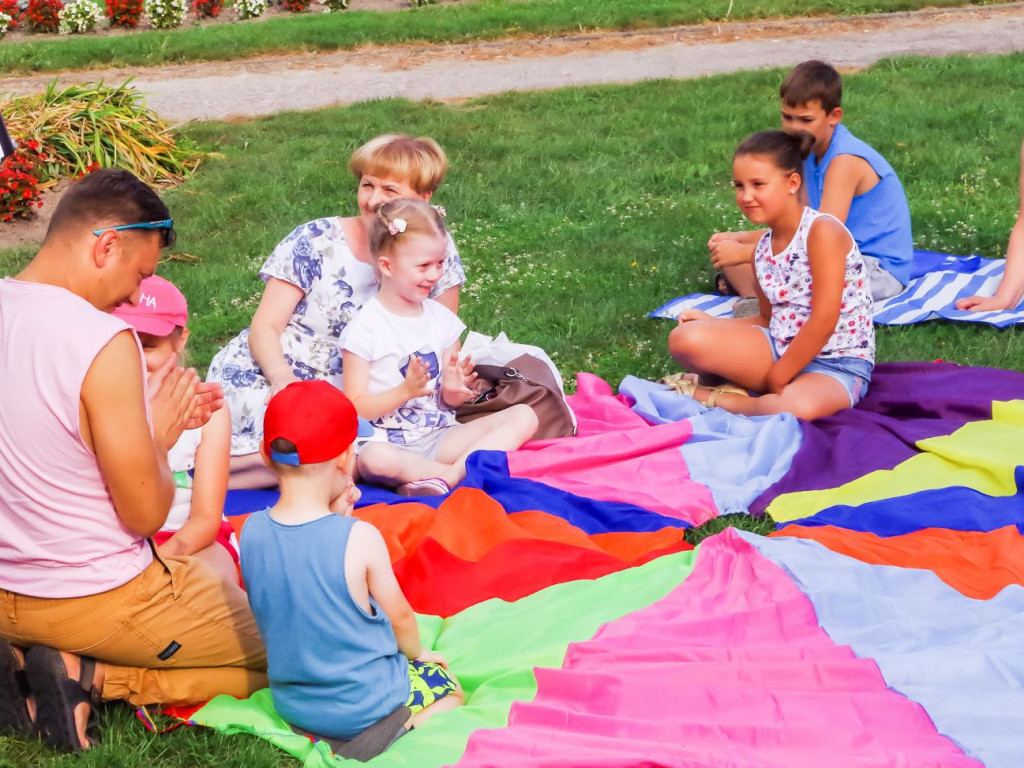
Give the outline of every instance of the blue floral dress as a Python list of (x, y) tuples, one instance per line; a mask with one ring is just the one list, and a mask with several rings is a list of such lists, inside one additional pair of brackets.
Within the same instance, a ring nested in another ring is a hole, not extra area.
[[(342, 388), (342, 363), (338, 340), (342, 331), (367, 300), (376, 294), (379, 287), (373, 268), (355, 257), (346, 241), (340, 218), (324, 218), (299, 226), (279, 244), (261, 268), (260, 275), (264, 281), (277, 278), (300, 288), (304, 294), (281, 336), (284, 357), (297, 377), (303, 380), (324, 379)], [(232, 456), (256, 453), (261, 442), (269, 383), (253, 357), (248, 344), (249, 329), (245, 329), (217, 353), (210, 365), (208, 380), (222, 384), (232, 419)], [(432, 299), (465, 282), (465, 273), (458, 253), (450, 236), (442, 276), (431, 292)]]

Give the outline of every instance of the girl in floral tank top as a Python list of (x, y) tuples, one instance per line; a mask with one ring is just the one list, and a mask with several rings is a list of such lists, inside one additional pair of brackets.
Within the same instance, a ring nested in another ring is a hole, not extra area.
[[(684, 310), (669, 339), (669, 350), (679, 363), (697, 373), (682, 381), (678, 388), (708, 405), (747, 415), (789, 412), (806, 419), (820, 418), (855, 405), (866, 393), (874, 363), (873, 307), (863, 259), (849, 231), (837, 219), (804, 206), (801, 199), (803, 161), (815, 140), (807, 133), (762, 132), (746, 138), (734, 155), (734, 185), (738, 205), (750, 221), (767, 227), (757, 245), (754, 258), (760, 313), (753, 317), (716, 319), (698, 310)], [(709, 374), (736, 384), (711, 387), (701, 385), (699, 374)]]
[[(755, 248), (754, 265), (758, 284), (771, 306), (769, 330), (776, 349), (781, 357), (811, 315), (812, 279), (807, 250), (807, 236), (814, 222), (823, 216), (834, 218), (805, 206), (796, 232), (789, 244), (776, 256), (772, 250), (772, 231), (766, 231)], [(846, 255), (839, 318), (834, 331), (818, 354), (818, 358), (855, 357), (873, 362), (875, 349), (871, 299), (865, 265), (856, 243), (852, 242), (852, 247)]]

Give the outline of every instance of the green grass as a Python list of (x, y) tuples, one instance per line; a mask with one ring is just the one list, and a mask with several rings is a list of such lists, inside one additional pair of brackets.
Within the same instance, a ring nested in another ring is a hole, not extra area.
[[(248, 324), (262, 288), (255, 271), (277, 241), (296, 225), (321, 215), (354, 213), (355, 186), (346, 169), (347, 156), (360, 143), (381, 132), (400, 130), (435, 136), (450, 154), (451, 171), (435, 200), (444, 204), (470, 276), (460, 314), (472, 329), (544, 346), (568, 376), (578, 370), (595, 372), (616, 385), (626, 373), (652, 378), (674, 369), (664, 346), (670, 323), (645, 319), (645, 313), (678, 294), (706, 288), (710, 275), (704, 243), (712, 230), (741, 224), (729, 187), (731, 154), (743, 135), (778, 123), (775, 92), (783, 72), (776, 70), (700, 79), (505, 95), (451, 105), (384, 101), (232, 124), (214, 123), (190, 127), (189, 136), (220, 154), (203, 165), (194, 179), (166, 196), (181, 229), (180, 250), (202, 257), (199, 263), (170, 262), (160, 272), (181, 286), (192, 304), (192, 360), (203, 367), (220, 344)], [(954, 252), (1002, 256), (1016, 210), (1020, 140), (1019, 83), (1024, 82), (1024, 54), (1005, 57), (891, 60), (846, 78), (846, 116), (851, 129), (877, 147), (900, 172), (910, 199), (918, 246)], [(0, 739), (0, 766), (252, 766), (297, 765), (256, 740), (185, 729), (159, 737), (146, 735), (124, 707), (107, 713), (105, 745), (81, 759), (51, 757), (36, 746)], [(966, 364), (1024, 369), (1024, 337), (1019, 329), (996, 330), (964, 324), (931, 323), (878, 331), (880, 361), (942, 358)], [(31, 255), (31, 249), (0, 252), (0, 275), (15, 271)]]
[(767, 535), (776, 530), (776, 523), (772, 520), (771, 516), (766, 514), (762, 517), (756, 517), (743, 513), (730, 513), (712, 519), (699, 526), (688, 529), (684, 536), (686, 541), (695, 546), (707, 538), (732, 527), (762, 535)]
[(785, 16), (853, 14), (989, 3), (993, 0), (849, 0), (737, 0), (734, 4), (726, 0), (487, 0), (461, 6), (431, 6), (397, 12), (351, 11), (334, 14), (307, 14), (284, 18), (202, 26), (196, 25), (170, 31), (141, 31), (124, 35), (71, 36), (61, 39), (51, 36), (25, 42), (7, 42), (0, 45), (0, 73), (41, 72), (102, 67), (152, 66), (191, 61), (230, 60), (260, 55), (307, 51), (330, 51), (368, 44), (383, 45), (416, 42), (436, 43), (494, 39), (520, 35), (543, 35), (600, 29), (611, 30), (650, 28), (715, 21), (728, 17), (735, 20)]

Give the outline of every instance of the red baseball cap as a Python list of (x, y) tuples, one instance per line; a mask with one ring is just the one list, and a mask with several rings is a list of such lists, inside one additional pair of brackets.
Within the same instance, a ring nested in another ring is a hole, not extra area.
[[(275, 462), (291, 465), (323, 463), (339, 457), (355, 440), (357, 436), (369, 436), (373, 434), (373, 426), (358, 417), (353, 403), (337, 388), (324, 380), (292, 382), (269, 401), (264, 420), (264, 449)], [(282, 453), (271, 449), (271, 443), (278, 438), (286, 439), (297, 447), (296, 453)]]
[(138, 332), (162, 337), (170, 335), (177, 327), (186, 327), (188, 318), (188, 312), (186, 299), (179, 289), (166, 279), (154, 275), (144, 279), (140, 284), (140, 299), (136, 305), (122, 304), (114, 309), (113, 314), (128, 323)]

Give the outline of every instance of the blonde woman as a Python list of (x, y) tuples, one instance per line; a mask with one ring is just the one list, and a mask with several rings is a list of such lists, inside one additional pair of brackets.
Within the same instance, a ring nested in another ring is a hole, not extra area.
[[(210, 365), (209, 380), (222, 384), (232, 416), (232, 488), (271, 486), (275, 481), (259, 456), (263, 417), (269, 398), (294, 381), (323, 379), (342, 387), (342, 361), (337, 342), (344, 328), (379, 287), (367, 241), (368, 227), (382, 203), (398, 198), (417, 198), (428, 202), (444, 177), (448, 163), (442, 148), (432, 139), (393, 134), (377, 137), (355, 151), (349, 165), (357, 180), (359, 215), (350, 218), (326, 217), (301, 225), (288, 235), (276, 248), (259, 271), (267, 286), (250, 326), (220, 350)], [(441, 275), (430, 296), (455, 313), (465, 275), (457, 250), (449, 236)]]

